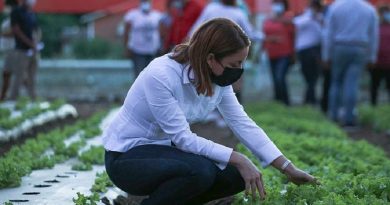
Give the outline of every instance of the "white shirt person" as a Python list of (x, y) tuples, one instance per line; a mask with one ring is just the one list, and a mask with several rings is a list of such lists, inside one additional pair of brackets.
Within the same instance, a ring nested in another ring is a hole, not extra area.
[(173, 53), (155, 59), (145, 68), (131, 87), (117, 116), (103, 132), (103, 143), (106, 150), (105, 159), (107, 173), (115, 185), (128, 193), (135, 195), (150, 195), (141, 203), (144, 205), (173, 204), (202, 204), (215, 199), (232, 195), (245, 190), (248, 194), (251, 190), (254, 197), (257, 189), (261, 198), (266, 198), (261, 174), (254, 164), (245, 156), (227, 147), (198, 136), (190, 131), (189, 124), (202, 119), (213, 109), (218, 108), (235, 134), (260, 160), (264, 166), (271, 165), (283, 172), (296, 184), (301, 184), (315, 181), (314, 177), (300, 170), (284, 157), (280, 151), (261, 129), (248, 117), (234, 95), (231, 85), (240, 78), (243, 72), (242, 66), (249, 52), (250, 40), (238, 25), (227, 19), (212, 19), (200, 27), (188, 43), (176, 46)]

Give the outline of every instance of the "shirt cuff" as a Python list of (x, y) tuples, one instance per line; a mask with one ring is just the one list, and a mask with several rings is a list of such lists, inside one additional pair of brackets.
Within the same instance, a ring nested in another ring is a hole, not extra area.
[(268, 142), (268, 143), (261, 147), (258, 151), (259, 156), (257, 157), (260, 159), (262, 167), (264, 168), (268, 166), (270, 164), (277, 158), (283, 155), (279, 149), (277, 148), (273, 142)]
[(219, 144), (214, 142), (213, 147), (210, 153), (207, 157), (211, 159), (216, 161), (216, 165), (222, 170), (225, 169), (230, 159), (233, 149)]

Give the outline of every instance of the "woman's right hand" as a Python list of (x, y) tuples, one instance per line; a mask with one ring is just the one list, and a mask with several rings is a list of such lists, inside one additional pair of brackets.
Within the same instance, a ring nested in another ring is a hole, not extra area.
[(258, 190), (259, 194), (261, 200), (264, 200), (266, 194), (262, 177), (262, 175), (255, 165), (254, 165), (252, 161), (250, 160), (244, 155), (240, 153), (233, 151), (229, 162), (234, 166), (237, 168), (245, 182), (245, 194), (248, 195), (251, 193), (254, 200), (256, 196), (256, 190)]

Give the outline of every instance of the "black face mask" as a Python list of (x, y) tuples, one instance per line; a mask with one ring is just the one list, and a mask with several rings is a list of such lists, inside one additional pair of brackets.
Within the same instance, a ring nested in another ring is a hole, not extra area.
[(239, 80), (244, 70), (241, 68), (236, 68), (224, 67), (224, 70), (222, 74), (218, 76), (217, 76), (213, 73), (211, 73), (211, 81), (216, 84), (222, 87), (230, 85)]

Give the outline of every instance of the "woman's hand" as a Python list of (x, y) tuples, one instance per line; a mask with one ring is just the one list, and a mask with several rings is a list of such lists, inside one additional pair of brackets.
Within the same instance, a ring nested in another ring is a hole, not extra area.
[(232, 154), (229, 162), (234, 166), (237, 168), (245, 182), (245, 194), (248, 195), (251, 193), (254, 200), (256, 196), (256, 190), (258, 190), (260, 198), (260, 199), (264, 200), (266, 194), (262, 177), (262, 175), (255, 165), (245, 156), (239, 153), (234, 151)]
[(292, 164), (288, 165), (290, 166), (287, 166), (284, 172), (288, 178), (288, 180), (292, 182), (297, 185), (300, 185), (308, 183), (315, 184), (319, 184), (318, 180), (316, 178), (309, 174), (297, 168)]
[(320, 184), (318, 180), (316, 178), (309, 174), (295, 167), (285, 156), (281, 155), (270, 164), (283, 173), (287, 176), (289, 181), (293, 182), (294, 184), (299, 185), (309, 183), (316, 184)]

